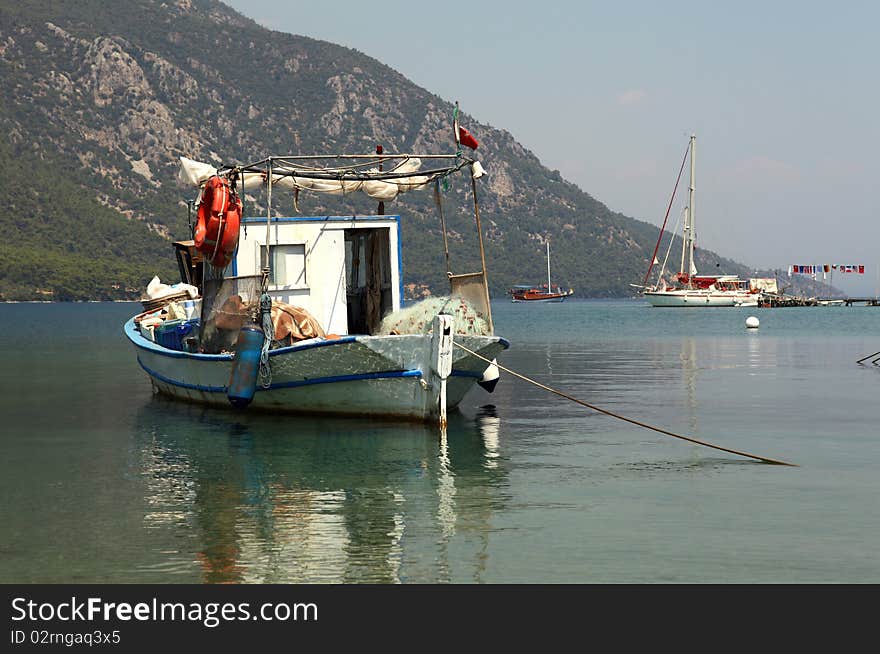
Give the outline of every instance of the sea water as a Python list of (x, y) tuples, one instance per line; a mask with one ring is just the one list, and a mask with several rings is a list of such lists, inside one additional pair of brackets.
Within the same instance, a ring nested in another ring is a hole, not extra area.
[[(276, 416), (243, 411), (219, 411), (156, 397), (121, 329), (139, 304), (0, 304), (0, 525), (0, 582), (245, 583), (880, 583), (880, 432), (877, 421), (880, 367), (856, 361), (880, 350), (880, 307), (731, 308), (655, 309), (640, 300), (582, 301), (534, 305), (494, 301), (495, 330), (512, 344), (497, 362), (542, 387), (503, 371), (494, 393), (470, 390), (444, 435), (436, 426), (368, 420)], [(737, 454), (660, 433), (647, 426), (732, 450)], [(769, 465), (752, 456), (790, 462), (797, 466)], [(748, 316), (759, 317), (759, 329), (745, 327)]]

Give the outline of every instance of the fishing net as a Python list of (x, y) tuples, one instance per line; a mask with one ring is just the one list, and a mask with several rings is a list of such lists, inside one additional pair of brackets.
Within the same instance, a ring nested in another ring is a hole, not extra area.
[(479, 335), (491, 335), (489, 326), (484, 314), (477, 310), (471, 302), (459, 296), (442, 296), (426, 299), (388, 315), (383, 319), (378, 334), (428, 334), (432, 328), (434, 318), (439, 312), (453, 315), (456, 334)]
[(244, 324), (256, 321), (259, 317), (259, 305), (262, 279), (260, 275), (214, 279), (209, 279), (204, 282), (201, 314), (200, 351), (207, 353), (216, 353), (234, 350), (238, 337), (239, 331)]

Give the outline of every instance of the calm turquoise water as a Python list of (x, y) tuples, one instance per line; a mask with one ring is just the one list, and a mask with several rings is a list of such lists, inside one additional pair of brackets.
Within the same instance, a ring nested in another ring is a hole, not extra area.
[[(155, 398), (120, 329), (139, 304), (0, 304), (0, 498), (0, 582), (683, 583), (880, 583), (880, 433), (880, 367), (856, 365), (856, 360), (880, 349), (880, 308), (848, 307), (764, 309), (654, 309), (638, 301), (580, 301), (534, 306), (498, 301), (492, 306), (498, 333), (512, 341), (500, 364), (583, 401), (661, 428), (741, 451), (797, 463), (799, 467), (774, 466), (678, 440), (598, 413), (504, 374), (494, 394), (474, 388), (454, 415), (445, 440), (432, 428), (406, 424), (301, 418), (218, 412)], [(759, 331), (744, 328), (748, 315), (760, 317)]]

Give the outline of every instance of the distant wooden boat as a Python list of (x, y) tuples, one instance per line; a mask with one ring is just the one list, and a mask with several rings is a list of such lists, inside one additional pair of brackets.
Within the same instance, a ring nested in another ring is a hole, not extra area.
[(563, 302), (565, 298), (573, 294), (572, 289), (564, 290), (557, 286), (548, 290), (548, 288), (543, 286), (534, 287), (526, 286), (514, 286), (510, 291), (512, 302)]
[(511, 302), (563, 302), (565, 298), (573, 294), (573, 289), (564, 290), (559, 285), (553, 286), (550, 281), (550, 246), (548, 240), (546, 244), (547, 252), (547, 284), (535, 286), (531, 285), (516, 285), (507, 292), (511, 295)]

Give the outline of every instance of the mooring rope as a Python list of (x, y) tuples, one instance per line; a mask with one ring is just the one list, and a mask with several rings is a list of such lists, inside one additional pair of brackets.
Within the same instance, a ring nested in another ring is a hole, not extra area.
[[(665, 430), (618, 414), (575, 398), (561, 391), (552, 388), (509, 369), (496, 362), (495, 363), (498, 369), (554, 394), (598, 412), (662, 434), (726, 452), (762, 461), (769, 464), (797, 467), (799, 465), (727, 448)], [(491, 364), (493, 362), (453, 340), (453, 344), (469, 354)]]

